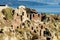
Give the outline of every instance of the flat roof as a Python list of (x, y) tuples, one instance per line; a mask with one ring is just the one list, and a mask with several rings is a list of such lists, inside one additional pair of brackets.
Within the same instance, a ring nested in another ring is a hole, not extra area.
[(0, 5), (1, 6), (7, 6), (5, 5)]

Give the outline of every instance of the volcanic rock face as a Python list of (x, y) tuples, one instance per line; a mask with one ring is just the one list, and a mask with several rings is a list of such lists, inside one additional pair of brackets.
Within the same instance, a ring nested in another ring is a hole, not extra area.
[[(0, 40), (60, 40), (60, 14), (59, 15), (58, 14), (47, 14), (46, 13), (44, 14), (44, 13), (40, 13), (39, 15), (36, 11), (35, 9), (26, 8), (25, 6), (19, 6), (19, 8), (18, 9), (10, 9), (10, 8), (7, 8), (1, 11), (0, 13)], [(8, 19), (6, 19), (7, 17)], [(8, 16), (8, 15), (10, 15)], [(6, 19), (6, 20), (5, 19)]]

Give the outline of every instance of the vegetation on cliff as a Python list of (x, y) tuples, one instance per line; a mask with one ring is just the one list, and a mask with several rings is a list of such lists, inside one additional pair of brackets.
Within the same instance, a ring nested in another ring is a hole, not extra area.
[[(60, 35), (60, 15), (57, 14), (55, 15), (55, 14), (46, 14), (46, 13), (41, 13), (40, 16), (38, 18), (36, 16), (37, 20), (34, 19), (34, 17), (32, 17), (32, 19), (30, 20), (30, 18), (29, 17), (26, 17), (27, 19), (26, 18), (24, 22), (20, 21), (20, 19), (24, 20), (23, 17), (25, 17), (24, 15), (23, 16), (18, 14), (18, 13), (14, 13), (14, 15), (13, 15), (13, 9), (12, 8), (7, 8), (2, 10), (2, 13), (5, 17), (4, 16), (2, 20), (0, 19), (1, 21), (0, 21), (0, 40), (36, 40), (37, 39), (37, 40), (44, 40), (44, 38), (47, 40), (49, 39), (49, 40), (52, 39), (52, 40), (60, 40), (60, 36), (59, 35)], [(31, 14), (37, 14), (36, 10), (33, 9), (27, 8), (26, 9), (23, 9), (27, 11), (25, 13), (27, 13), (25, 15), (29, 13)], [(6, 21), (7, 19), (9, 22)], [(4, 20), (4, 17), (6, 20)], [(23, 11), (22, 13), (24, 13)], [(20, 10), (18, 11), (19, 12)], [(27, 15), (30, 16), (30, 15)], [(14, 17), (16, 17), (14, 18)], [(38, 18), (40, 18), (38, 19)], [(27, 20), (27, 19), (29, 19)], [(2, 22), (2, 21), (4, 21)], [(44, 34), (42, 35), (42, 34)], [(57, 38), (55, 39), (55, 38)], [(22, 11), (22, 10), (21, 11)], [(44, 37), (43, 37), (44, 36)]]
[(11, 8), (5, 8), (7, 9), (3, 9), (2, 11), (5, 16), (6, 20), (10, 20), (13, 19), (13, 14), (12, 16), (13, 12), (13, 9)]

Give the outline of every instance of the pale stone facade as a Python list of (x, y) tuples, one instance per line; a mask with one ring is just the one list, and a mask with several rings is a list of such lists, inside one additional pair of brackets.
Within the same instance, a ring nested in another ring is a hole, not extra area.
[(25, 8), (25, 6), (19, 6), (19, 8), (15, 10), (15, 13), (21, 16), (22, 16), (22, 22), (25, 22), (23, 21), (28, 20), (27, 15)]

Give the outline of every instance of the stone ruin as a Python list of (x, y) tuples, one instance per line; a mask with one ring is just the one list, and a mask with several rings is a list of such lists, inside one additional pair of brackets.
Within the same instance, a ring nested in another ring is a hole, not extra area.
[[(11, 22), (7, 22), (4, 20), (4, 22), (6, 22), (6, 25), (4, 27), (0, 29), (0, 33), (3, 33), (5, 36), (7, 36), (6, 39), (3, 39), (3, 40), (13, 40), (14, 37), (14, 40), (55, 40), (53, 39), (54, 38), (54, 33), (53, 33), (50, 31), (50, 26), (49, 25), (50, 23), (54, 22), (54, 19), (53, 19), (54, 18), (54, 15), (53, 14), (47, 15), (46, 14), (38, 14), (38, 12), (36, 12), (36, 10), (33, 9), (27, 8), (25, 6), (19, 6), (19, 8), (18, 9), (14, 9), (14, 15), (13, 15), (13, 20), (11, 20)], [(11, 36), (8, 36), (8, 34)], [(1, 38), (0, 40), (2, 40)], [(8, 24), (8, 23), (10, 23)], [(19, 33), (21, 33), (19, 34)], [(23, 35), (21, 36), (21, 35)], [(7, 26), (8, 25), (8, 26)], [(20, 36), (19, 35), (20, 35)], [(21, 37), (20, 36), (21, 36)], [(23, 36), (23, 37), (22, 36)], [(4, 37), (3, 38), (4, 38)]]

